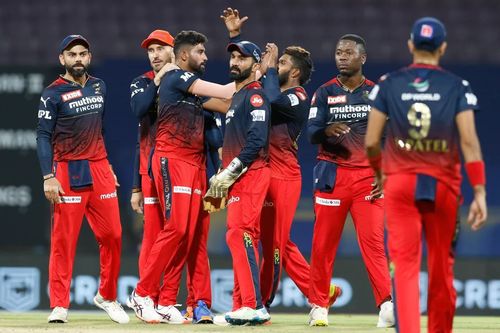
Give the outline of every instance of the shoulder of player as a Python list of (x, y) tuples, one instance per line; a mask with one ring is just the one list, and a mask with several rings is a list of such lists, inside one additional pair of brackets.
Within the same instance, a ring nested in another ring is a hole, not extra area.
[(296, 106), (300, 105), (307, 104), (307, 108), (310, 104), (308, 103), (309, 99), (307, 93), (303, 87), (301, 86), (297, 86), (299, 87), (292, 87), (282, 92), (282, 95), (286, 96), (290, 101), (292, 105), (292, 106)]
[(263, 90), (262, 86), (259, 81), (255, 81), (248, 84), (241, 89), (241, 92), (245, 94), (245, 99), (248, 104), (252, 107), (261, 107), (266, 104), (271, 105)]
[(137, 82), (143, 81), (147, 83), (151, 82), (154, 78), (154, 73), (153, 71), (149, 71), (149, 72), (144, 73), (134, 78), (131, 82), (131, 84), (133, 84)]

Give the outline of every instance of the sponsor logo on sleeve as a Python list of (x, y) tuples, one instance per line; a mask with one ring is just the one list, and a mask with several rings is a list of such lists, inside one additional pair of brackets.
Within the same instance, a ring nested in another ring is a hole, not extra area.
[(144, 89), (142, 88), (137, 88), (139, 89), (134, 89), (131, 94), (131, 98), (135, 96), (136, 94), (144, 92)]
[(470, 93), (466, 93), (465, 95), (467, 102), (467, 104), (474, 106), (478, 105), (477, 104), (477, 98), (474, 93), (468, 92)]
[(179, 77), (186, 82), (192, 77), (194, 76), (194, 73), (190, 72), (186, 72)]
[(287, 97), (289, 98), (291, 105), (291, 106), (295, 106), (299, 104), (299, 100), (297, 96), (298, 95), (292, 94), (288, 94)]
[(328, 97), (327, 101), (328, 105), (338, 104), (347, 103), (347, 96), (345, 95), (340, 95), (338, 96), (328, 96)]
[(311, 119), (316, 118), (317, 113), (317, 109), (319, 108), (315, 107), (311, 107), (309, 112), (309, 116), (308, 119)]
[(263, 96), (257, 95), (259, 94), (255, 94), (250, 97), (250, 104), (255, 107), (259, 107), (263, 105), (264, 101), (262, 97)]
[(47, 107), (47, 103), (46, 105), (47, 101), (51, 98), (49, 97), (48, 96), (45, 100), (42, 95), (40, 98), (40, 100), (44, 105), (45, 109)]
[(78, 90), (72, 91), (61, 95), (61, 97), (63, 101), (64, 102), (81, 97), (82, 97), (82, 93), (80, 89)]
[(265, 110), (261, 109), (257, 109), (259, 110), (253, 110), (251, 113), (252, 117), (252, 121), (255, 122), (259, 121), (263, 122), (266, 121), (266, 114)]
[(48, 119), (48, 120), (52, 119), (50, 115), (50, 111), (46, 110), (39, 110), (38, 113), (38, 118), (41, 119), (41, 118)]
[(380, 87), (378, 84), (376, 85), (375, 85), (371, 91), (368, 96), (369, 99), (373, 101), (374, 100), (375, 100), (378, 94)]

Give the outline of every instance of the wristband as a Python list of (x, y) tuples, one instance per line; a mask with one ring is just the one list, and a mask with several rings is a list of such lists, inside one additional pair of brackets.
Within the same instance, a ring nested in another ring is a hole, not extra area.
[(465, 163), (465, 167), (468, 178), (470, 183), (473, 188), (477, 185), (485, 185), (486, 181), (485, 176), (485, 165), (483, 161), (481, 160), (477, 160), (479, 161), (473, 161)]
[(379, 171), (381, 168), (382, 160), (382, 156), (380, 152), (377, 153), (377, 154), (373, 156), (369, 156), (368, 159), (370, 165), (375, 171)]
[(133, 188), (132, 191), (132, 193), (137, 193), (142, 192), (142, 189), (140, 188)]
[(44, 181), (49, 180), (47, 179), (55, 178), (55, 175), (54, 174), (50, 174), (49, 176), (43, 178)]

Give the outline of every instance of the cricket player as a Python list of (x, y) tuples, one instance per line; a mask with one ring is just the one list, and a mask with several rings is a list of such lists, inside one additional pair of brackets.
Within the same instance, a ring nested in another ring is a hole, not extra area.
[[(459, 227), (458, 212), (461, 196), (460, 149), (464, 155), (465, 169), (474, 192), (474, 198), (470, 207), (468, 222), (474, 231), (482, 227), (487, 218), (485, 183), (485, 169), (475, 128), (474, 111), (479, 109), (478, 101), (467, 81), (439, 67), (439, 63), (446, 50), (446, 31), (442, 22), (433, 17), (424, 17), (414, 23), (408, 43), (409, 50), (413, 57), (413, 63), (409, 66), (383, 76), (370, 94), (373, 104), (365, 140), (366, 149), (370, 162), (377, 176), (377, 184), (384, 185), (385, 201), (385, 212), (387, 220), (389, 254), (391, 261), (397, 318), (396, 328), (399, 333), (420, 333), (419, 302), (419, 274), (421, 262), (421, 240), (424, 233), (427, 243), (429, 279), (428, 294), (428, 333), (451, 333), (455, 309), (456, 293), (453, 285), (454, 246)], [(385, 127), (386, 135), (383, 156), (381, 152), (381, 137)]]
[(118, 323), (129, 323), (129, 318), (117, 300), (117, 282), (120, 266), (121, 242), (121, 228), (116, 187), (116, 178), (108, 161), (102, 133), (102, 124), (106, 94), (106, 84), (100, 79), (90, 76), (87, 72), (91, 60), (90, 43), (80, 35), (69, 35), (61, 41), (59, 59), (61, 64), (65, 69), (65, 73), (44, 89), (39, 103), (37, 137), (37, 151), (43, 176), (45, 196), (53, 206), (53, 219), (51, 227), (51, 242), (49, 266), (49, 289), (50, 305), (53, 310), (48, 319), (48, 323), (66, 323), (68, 319), (68, 310), (70, 303), (70, 287), (78, 237), (84, 215), (87, 219), (99, 245), (100, 257), (100, 286), (94, 301), (96, 306), (106, 311), (112, 320)]
[[(309, 81), (313, 66), (309, 51), (295, 45), (286, 48), (282, 56), (278, 59), (278, 47), (270, 42), (266, 47), (266, 53), (261, 64), (260, 71), (266, 74), (262, 79), (264, 92), (271, 102), (271, 124), (269, 153), (271, 172), (271, 181), (262, 211), (260, 226), (260, 239), (263, 249), (260, 276), (262, 303), (269, 309), (278, 288), (281, 274), (281, 268), (284, 267), (288, 274), (307, 298), (309, 293), (309, 278), (310, 270), (309, 265), (295, 244), (290, 239), (290, 230), (296, 208), (300, 198), (301, 182), (301, 173), (297, 158), (297, 140), (306, 121), (310, 103), (309, 99), (305, 90), (302, 86)], [(223, 12), (222, 18), (229, 33), (230, 40), (235, 43), (241, 40), (241, 27), (248, 17), (240, 17), (238, 9), (227, 8)], [(329, 302), (330, 306), (341, 293), (341, 288), (332, 285)]]
[[(139, 271), (141, 276), (152, 246), (163, 226), (164, 220), (157, 193), (153, 183), (148, 173), (148, 165), (154, 143), (157, 111), (158, 88), (164, 75), (172, 68), (174, 39), (169, 32), (162, 30), (154, 30), (140, 45), (147, 50), (152, 70), (134, 79), (131, 85), (131, 106), (133, 113), (139, 118), (139, 141), (136, 153), (136, 159), (134, 183), (131, 199), (132, 208), (139, 213), (144, 213), (144, 233), (139, 260)], [(195, 262), (188, 264), (189, 269), (187, 290), (188, 294), (187, 311), (183, 321), (198, 323), (211, 321), (211, 314), (209, 309), (211, 302), (210, 273), (206, 246), (208, 237), (209, 218), (208, 214), (202, 214), (201, 226), (195, 232), (196, 239), (193, 243), (187, 258)], [(159, 296), (154, 294), (152, 298), (157, 303), (166, 304), (175, 303), (182, 272), (182, 266), (177, 266), (175, 271), (165, 272), (162, 286), (158, 288)], [(205, 111), (205, 136), (209, 138), (207, 142), (216, 145), (215, 150), (222, 146), (222, 135), (215, 122), (213, 113)], [(172, 324), (175, 319), (181, 321), (180, 317), (167, 316), (162, 321)], [(195, 285), (189, 284), (193, 280), (197, 281)], [(215, 167), (218, 168), (218, 154)], [(214, 150), (211, 146), (206, 148)]]
[[(143, 274), (128, 302), (140, 319), (150, 323), (160, 322), (164, 318), (182, 318), (181, 314), (175, 306), (175, 299), (164, 303), (160, 300), (155, 308), (152, 298), (159, 283), (162, 273), (177, 269), (184, 266), (199, 223), (200, 212), (203, 208), (202, 195), (206, 188), (204, 125), (203, 107), (217, 110), (217, 101), (209, 100), (202, 104), (201, 95), (220, 98), (230, 98), (236, 89), (234, 83), (223, 86), (199, 79), (204, 71), (207, 58), (204, 45), (207, 40), (205, 36), (195, 31), (181, 31), (174, 40), (174, 54), (179, 69), (168, 72), (161, 80), (159, 91), (159, 102), (154, 153), (151, 159), (153, 177), (164, 219), (164, 226), (158, 235), (150, 251)], [(204, 285), (196, 288), (205, 289)]]
[(258, 244), (259, 236), (259, 218), (269, 184), (271, 172), (269, 166), (268, 154), (270, 118), (270, 106), (259, 82), (254, 79), (259, 68), (262, 54), (258, 46), (248, 41), (241, 41), (237, 43), (230, 43), (227, 48), (230, 53), (230, 78), (236, 82), (236, 92), (233, 97), (231, 105), (226, 115), (225, 131), (222, 155), (224, 169), (210, 179), (210, 187), (206, 197), (228, 198), (227, 205), (227, 227), (226, 240), (232, 256), (234, 274), (233, 311), (226, 313), (225, 320), (234, 325), (242, 325), (250, 323), (263, 323), (271, 318), (262, 303), (260, 292)]
[(363, 260), (367, 270), (376, 305), (380, 309), (377, 327), (389, 327), (394, 325), (393, 306), (391, 301), (389, 269), (384, 247), (384, 217), (382, 192), (380, 187), (374, 184), (374, 175), (364, 152), (364, 139), (370, 106), (366, 97), (375, 84), (362, 75), (362, 67), (367, 58), (365, 41), (360, 36), (349, 34), (341, 37), (337, 43), (335, 53), (335, 60), (339, 75), (318, 88), (313, 97), (307, 127), (308, 136), (311, 143), (319, 145), (318, 160), (313, 172), (314, 186), (314, 209), (316, 215), (312, 245), (309, 301), (312, 305), (309, 322), (310, 326), (328, 326), (328, 313), (329, 289), (337, 249), (348, 212), (352, 215)]

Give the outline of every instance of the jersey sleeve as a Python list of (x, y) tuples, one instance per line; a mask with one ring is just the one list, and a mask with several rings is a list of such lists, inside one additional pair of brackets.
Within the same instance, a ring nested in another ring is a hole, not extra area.
[(140, 189), (142, 188), (140, 171), (140, 128), (139, 126), (138, 134), (138, 138), (136, 144), (134, 156), (133, 179), (133, 189)]
[(153, 105), (155, 101), (156, 96), (158, 87), (152, 81), (148, 84), (147, 80), (143, 77), (139, 77), (133, 81), (130, 86), (130, 103), (132, 112), (138, 119), (142, 119), (143, 116), (146, 115), (149, 110)]
[(308, 138), (311, 144), (318, 144), (324, 142), (327, 138), (327, 137), (324, 131), (327, 125), (328, 117), (327, 99), (327, 95), (325, 89), (319, 88), (313, 96), (308, 119), (307, 126), (307, 130)]
[(290, 120), (295, 120), (300, 118), (301, 114), (299, 109), (301, 105), (301, 98), (293, 91), (289, 90), (286, 92), (281, 92), (279, 85), (278, 73), (275, 68), (269, 68), (266, 75), (263, 79), (264, 92), (270, 101), (272, 106), (278, 106), (277, 108), (273, 108), (273, 113), (279, 113), (279, 117), (284, 117)]
[(476, 96), (473, 92), (468, 81), (462, 80), (459, 91), (458, 100), (457, 113), (467, 110), (479, 110), (479, 105), (478, 100)]
[(46, 175), (52, 172), (53, 157), (52, 144), (52, 137), (57, 119), (57, 102), (54, 95), (50, 93), (45, 89), (40, 99), (38, 114), (37, 137), (37, 153), (42, 173), (42, 175)]
[(190, 87), (199, 77), (196, 73), (180, 70), (176, 70), (167, 74), (163, 79), (160, 85), (162, 91), (162, 88), (164, 85), (170, 89), (174, 89), (182, 92), (187, 93)]
[(247, 137), (246, 142), (238, 157), (245, 166), (249, 166), (257, 157), (261, 149), (265, 148), (268, 143), (269, 130), (270, 124), (270, 105), (262, 92), (249, 91), (247, 101), (246, 100), (249, 120), (249, 126), (247, 132)]
[(379, 81), (373, 88), (369, 94), (368, 97), (372, 107), (374, 107), (378, 110), (386, 114), (388, 114), (387, 98), (388, 82), (386, 79), (388, 75), (383, 75), (379, 80)]

